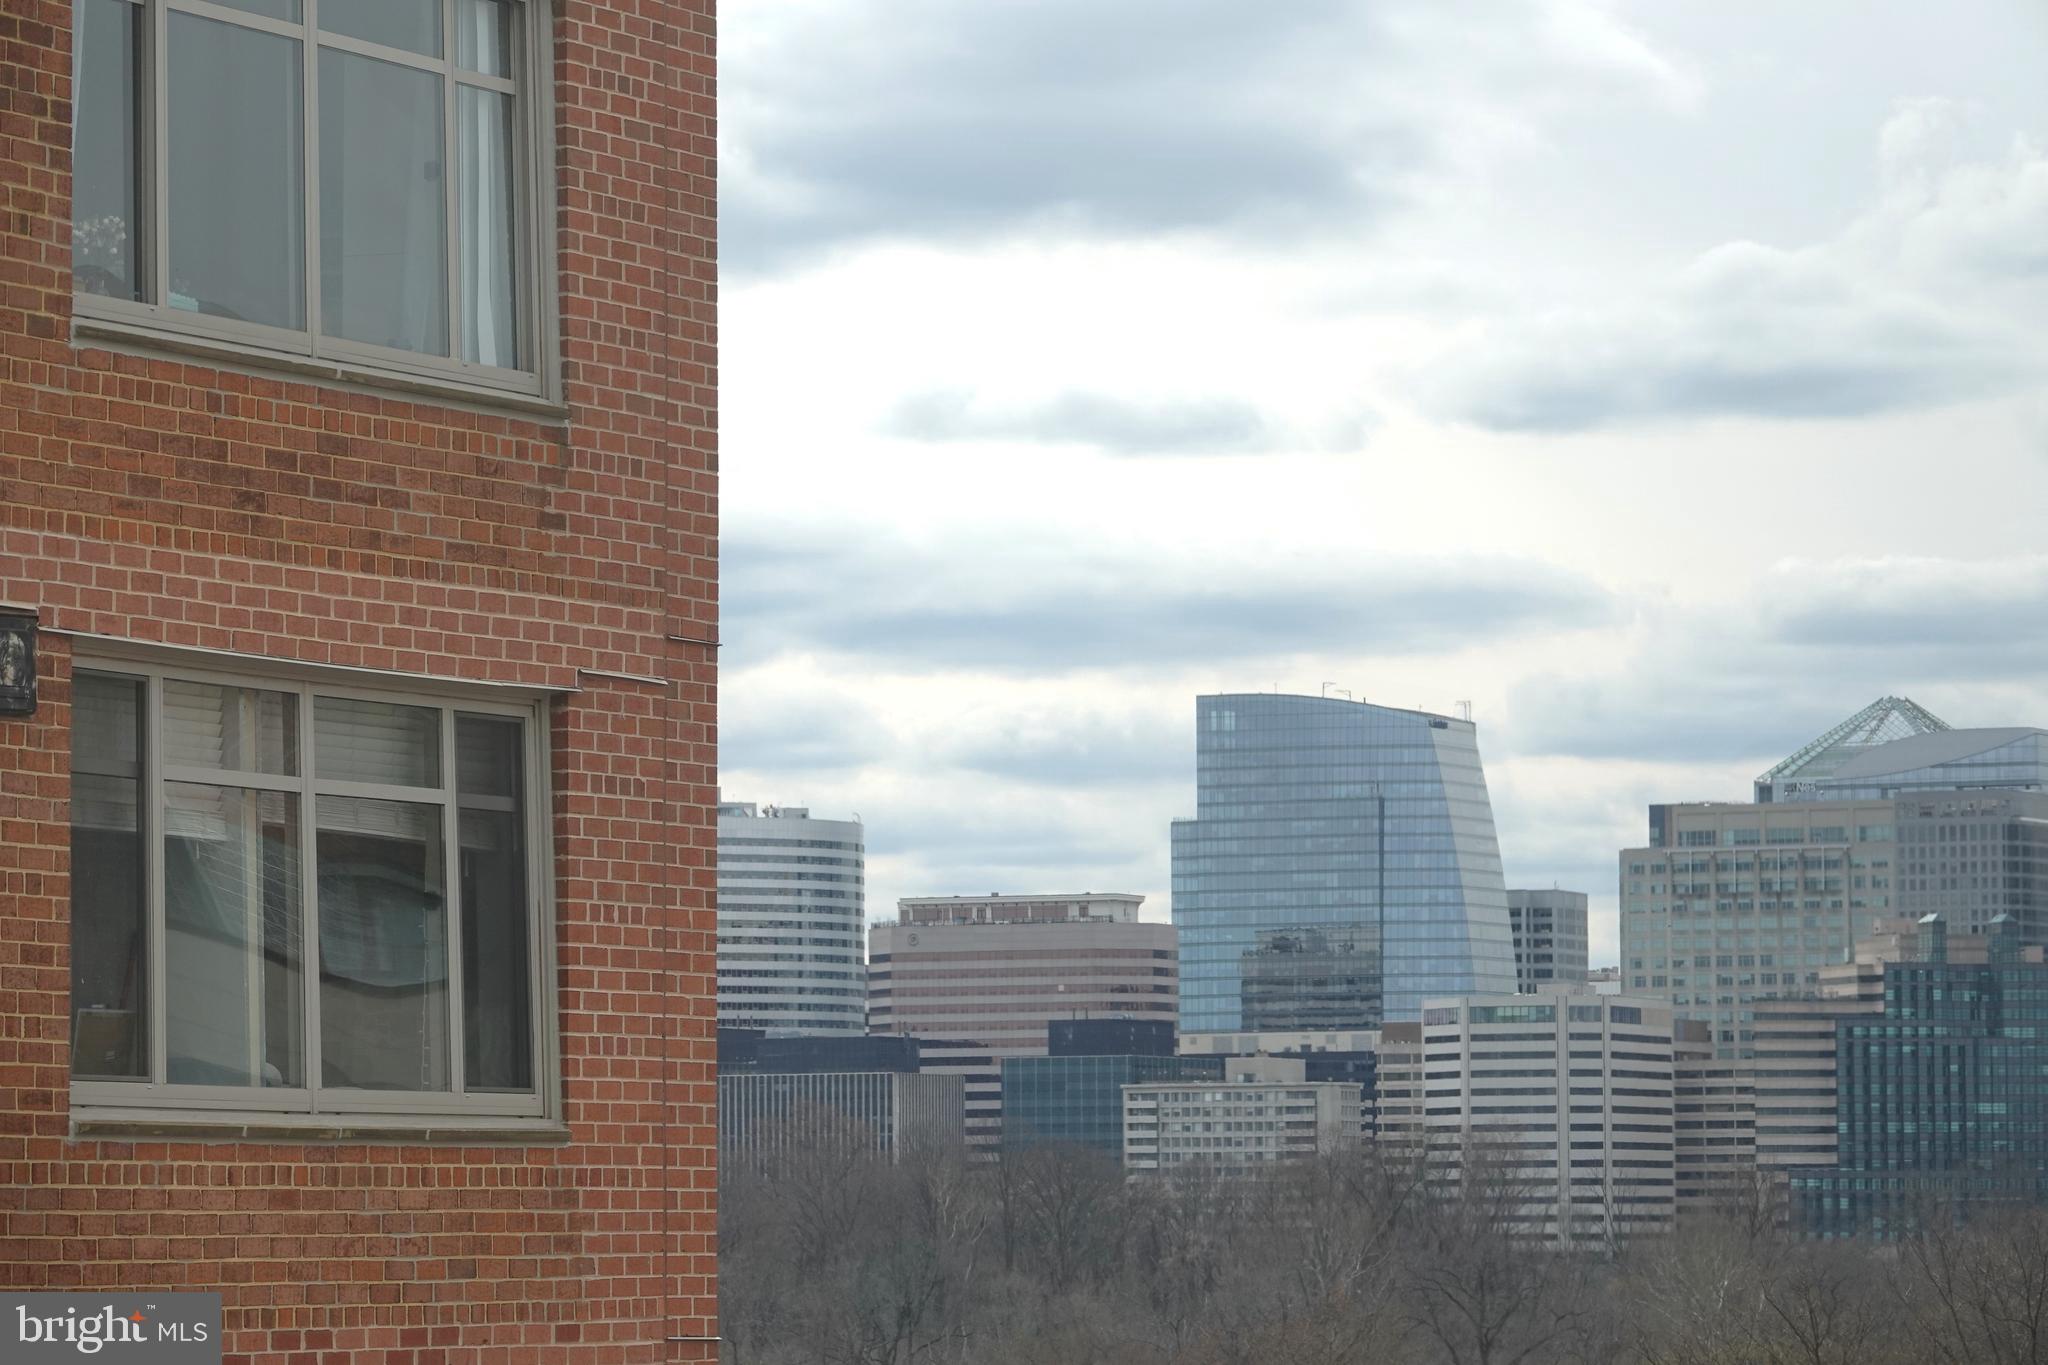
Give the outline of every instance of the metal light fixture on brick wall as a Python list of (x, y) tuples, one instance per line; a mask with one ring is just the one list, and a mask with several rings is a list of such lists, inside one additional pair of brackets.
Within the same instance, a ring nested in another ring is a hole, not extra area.
[(35, 616), (16, 613), (0, 613), (0, 715), (13, 716), (33, 715), (37, 705), (36, 642), (38, 624)]

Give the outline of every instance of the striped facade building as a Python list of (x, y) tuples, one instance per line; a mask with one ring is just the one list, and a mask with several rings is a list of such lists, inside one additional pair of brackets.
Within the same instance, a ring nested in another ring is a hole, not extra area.
[(718, 809), (718, 987), (720, 1027), (760, 1029), (772, 1036), (865, 1033), (867, 984), (862, 935), (864, 923), (864, 828), (858, 821), (813, 819), (807, 809), (722, 801)]
[(722, 1160), (762, 1157), (785, 1151), (877, 1152), (894, 1159), (919, 1144), (945, 1149), (960, 1144), (964, 1123), (964, 1088), (959, 1076), (893, 1072), (737, 1072), (719, 1076), (719, 1146)]

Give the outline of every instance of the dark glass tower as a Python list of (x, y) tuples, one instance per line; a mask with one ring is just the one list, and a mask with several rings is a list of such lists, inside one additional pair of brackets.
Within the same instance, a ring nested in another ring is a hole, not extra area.
[(1197, 698), (1197, 818), (1174, 822), (1172, 852), (1173, 918), (1180, 931), (1183, 1031), (1372, 1028), (1387, 1019), (1418, 1019), (1423, 996), (1515, 991), (1511, 935), (1496, 835), (1471, 722), (1337, 699), (1271, 694), (1239, 694)]
[(1990, 963), (1948, 962), (1945, 924), (1933, 914), (1920, 921), (1926, 960), (1885, 965), (1883, 1013), (1836, 1020), (1838, 1166), (1795, 1172), (1790, 1185), (1809, 1231), (1825, 1236), (1897, 1235), (1933, 1213), (1974, 1202), (2048, 1200), (2048, 965), (2024, 959), (2017, 922), (2002, 914), (1989, 925)]

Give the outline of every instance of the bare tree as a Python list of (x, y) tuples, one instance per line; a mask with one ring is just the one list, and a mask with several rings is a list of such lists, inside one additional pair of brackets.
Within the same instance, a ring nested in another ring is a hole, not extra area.
[(1901, 1240), (1897, 1285), (1899, 1299), (1913, 1310), (1915, 1326), (1931, 1358), (1957, 1362), (1989, 1362), (1993, 1365), (2048, 1365), (2048, 1214), (2039, 1208), (1990, 1206), (1979, 1210), (1967, 1224), (1947, 1209), (1923, 1208)]
[(1014, 1202), (1019, 1227), (1052, 1291), (1063, 1292), (1104, 1270), (1116, 1260), (1116, 1248), (1122, 1236), (1121, 1213), (1123, 1178), (1119, 1162), (1100, 1151), (1074, 1145), (1048, 1143), (1003, 1153), (1002, 1162), (1014, 1166)]
[(1407, 1280), (1411, 1320), (1453, 1365), (1509, 1365), (1561, 1357), (1587, 1312), (1578, 1275), (1579, 1263), (1539, 1237), (1548, 1210), (1518, 1167), (1515, 1153), (1478, 1133), (1458, 1139), (1454, 1181), (1431, 1184), (1431, 1200), (1410, 1255)]
[(1766, 1326), (1772, 1329), (1768, 1360), (1789, 1365), (1871, 1365), (1890, 1357), (1898, 1324), (1886, 1284), (1872, 1272), (1867, 1250), (1825, 1243), (1796, 1244), (1771, 1260), (1762, 1293)]

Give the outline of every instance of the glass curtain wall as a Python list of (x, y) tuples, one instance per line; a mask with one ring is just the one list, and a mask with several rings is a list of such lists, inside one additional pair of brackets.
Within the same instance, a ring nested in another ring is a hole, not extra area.
[(1515, 990), (1512, 944), (1496, 837), (1472, 724), (1340, 699), (1238, 693), (1197, 699), (1197, 816), (1173, 827), (1173, 918), (1180, 931), (1183, 1030), (1374, 1028), (1385, 1020), (1415, 1019), (1423, 996)]

